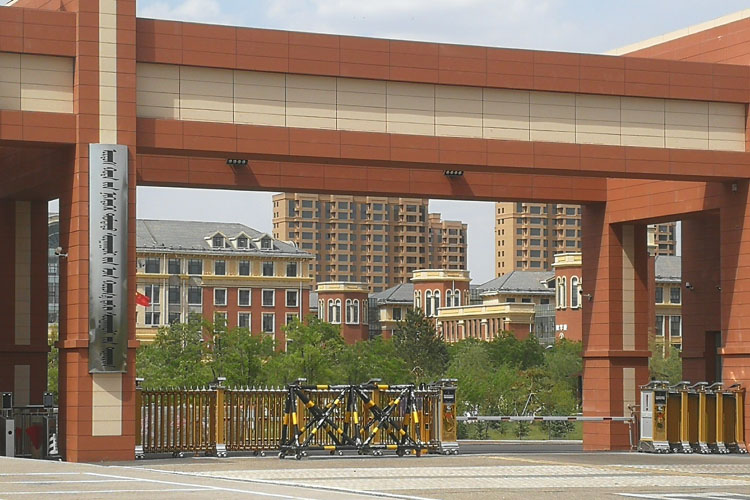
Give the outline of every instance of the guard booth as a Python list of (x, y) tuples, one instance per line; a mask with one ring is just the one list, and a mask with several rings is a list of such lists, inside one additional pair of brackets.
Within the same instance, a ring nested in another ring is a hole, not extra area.
[(667, 426), (668, 397), (669, 387), (667, 381), (652, 381), (641, 387), (641, 414), (640, 437), (637, 449), (642, 452), (663, 453), (669, 453), (671, 449), (668, 439)]

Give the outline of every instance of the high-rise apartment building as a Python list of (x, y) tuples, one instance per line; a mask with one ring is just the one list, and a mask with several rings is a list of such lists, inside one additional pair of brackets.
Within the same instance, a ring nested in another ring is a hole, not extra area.
[[(510, 202), (500, 202), (496, 204), (495, 223), (495, 270), (497, 277), (515, 270), (550, 270), (556, 253), (580, 252), (581, 247), (581, 205)], [(649, 226), (649, 245), (653, 248), (655, 255), (676, 255), (676, 222), (670, 222)]]
[(414, 270), (429, 267), (452, 269), (466, 269), (467, 245), (466, 241), (467, 225), (457, 221), (442, 221), (439, 214), (428, 214), (428, 200), (415, 198), (376, 197), (295, 193), (281, 193), (273, 196), (273, 234), (275, 238), (294, 242), (301, 249), (316, 256), (310, 271), (316, 282), (338, 281), (367, 283), (371, 292), (382, 291), (396, 284), (407, 282)]

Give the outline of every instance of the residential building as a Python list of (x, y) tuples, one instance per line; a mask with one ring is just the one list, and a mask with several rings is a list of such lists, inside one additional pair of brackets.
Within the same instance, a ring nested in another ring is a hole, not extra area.
[(408, 282), (413, 271), (439, 264), (440, 268), (461, 269), (466, 267), (467, 246), (466, 241), (467, 225), (453, 221), (442, 221), (439, 214), (428, 214), (428, 199), (409, 198), (305, 194), (307, 193), (280, 193), (273, 197), (273, 237), (293, 242), (302, 250), (309, 252), (316, 257), (309, 270), (316, 282), (365, 282), (371, 292), (379, 292), (396, 284)]
[(555, 339), (582, 340), (582, 309), (584, 300), (590, 300), (590, 295), (584, 294), (582, 279), (582, 254), (578, 252), (557, 254), (552, 265), (554, 269), (554, 278), (550, 285), (555, 291)]
[[(497, 277), (515, 270), (551, 270), (557, 253), (572, 253), (581, 251), (581, 221), (582, 207), (578, 205), (513, 202), (498, 202), (495, 207), (495, 270)], [(676, 255), (676, 222), (670, 222), (649, 226), (650, 238), (653, 242), (655, 253), (659, 255)]]
[(368, 309), (368, 288), (366, 283), (344, 282), (322, 282), (317, 285), (316, 290), (318, 303), (317, 308), (318, 318), (329, 323), (340, 326), (341, 334), (345, 341), (350, 344), (369, 339)]
[(402, 283), (380, 292), (374, 292), (369, 295), (370, 309), (371, 312), (369, 316), (370, 324), (370, 337), (381, 336), (387, 339), (392, 337), (395, 332), (397, 323), (403, 319), (408, 311), (414, 308), (414, 284), (410, 282), (408, 283)]
[(48, 217), (48, 311), (48, 328), (59, 323), (59, 294), (60, 286), (59, 281), (60, 277), (59, 270), (59, 257), (57, 249), (60, 245), (59, 232), (59, 214), (49, 214)]
[[(654, 283), (655, 325), (654, 334), (658, 343), (666, 345), (671, 344), (679, 350), (682, 350), (682, 293), (683, 289), (681, 273), (681, 256), (656, 256), (654, 260)], [(684, 284), (689, 292), (688, 284)], [(695, 283), (689, 286), (694, 287)]]
[(199, 314), (208, 319), (223, 317), (229, 327), (244, 327), (255, 333), (273, 335), (277, 349), (284, 349), (285, 337), (282, 327), (296, 317), (304, 316), (309, 309), (309, 295), (312, 284), (308, 265), (313, 256), (299, 249), (295, 245), (274, 239), (269, 235), (243, 225), (234, 223), (197, 222), (138, 219), (137, 224), (137, 291), (150, 299), (150, 306), (137, 305), (136, 329), (138, 338), (144, 341), (152, 341), (158, 327), (185, 321), (193, 314)]

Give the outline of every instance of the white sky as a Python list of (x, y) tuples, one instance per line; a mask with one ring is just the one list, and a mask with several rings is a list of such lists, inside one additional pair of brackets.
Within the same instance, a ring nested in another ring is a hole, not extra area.
[[(618, 2), (602, 0), (138, 0), (138, 16), (255, 27), (505, 47), (599, 53), (709, 20), (750, 7), (750, 0), (631, 0)], [(271, 193), (151, 188), (138, 188), (138, 217), (192, 220), (239, 222), (267, 232), (271, 231)], [(474, 282), (480, 283), (493, 278), (493, 204), (439, 200), (430, 202), (430, 210), (442, 213), (444, 219), (461, 220), (469, 224), (469, 268)]]

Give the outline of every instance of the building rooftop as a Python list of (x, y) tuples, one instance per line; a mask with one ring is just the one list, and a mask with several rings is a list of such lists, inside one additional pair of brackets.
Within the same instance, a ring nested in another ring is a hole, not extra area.
[[(295, 245), (275, 239), (267, 234), (239, 223), (231, 223), (161, 220), (138, 219), (136, 223), (137, 243), (137, 250), (144, 252), (152, 251), (157, 252), (207, 253), (253, 255), (261, 256), (270, 254), (274, 256), (304, 258), (312, 258), (312, 254), (298, 249)], [(214, 248), (211, 241), (215, 235), (223, 235), (227, 243), (219, 248)], [(248, 248), (239, 248), (231, 242), (244, 235), (248, 238)], [(263, 239), (270, 240), (270, 248), (261, 248)]]
[(555, 275), (553, 271), (513, 271), (478, 286), (477, 289), (480, 294), (492, 292), (554, 295), (554, 289), (548, 288), (545, 282)]
[(655, 257), (655, 280), (663, 282), (681, 282), (681, 256), (662, 256), (660, 255)]
[(370, 294), (369, 297), (375, 299), (378, 304), (412, 304), (414, 300), (414, 285), (411, 283), (403, 283), (394, 286), (383, 291)]

